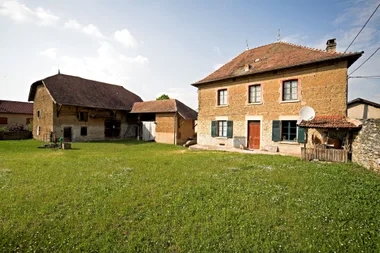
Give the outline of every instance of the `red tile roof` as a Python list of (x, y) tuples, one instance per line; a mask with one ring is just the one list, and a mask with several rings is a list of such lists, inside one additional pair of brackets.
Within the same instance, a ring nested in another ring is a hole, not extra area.
[(29, 101), (33, 101), (34, 99), (36, 88), (39, 85), (44, 84), (52, 97), (57, 104), (70, 105), (104, 109), (123, 110), (130, 110), (135, 102), (139, 102), (143, 100), (140, 97), (121, 86), (90, 80), (79, 77), (61, 74), (57, 74), (35, 82), (31, 86), (29, 96)]
[(300, 127), (311, 128), (359, 128), (360, 126), (360, 122), (356, 120), (352, 119), (342, 116), (316, 116), (313, 120), (307, 121), (302, 121), (298, 124)]
[(0, 100), (0, 113), (4, 113), (23, 114), (33, 114), (33, 103), (24, 102), (14, 101)]
[(177, 112), (185, 119), (191, 119), (196, 120), (197, 118), (197, 112), (192, 109), (181, 102), (175, 99), (168, 99), (166, 100), (155, 100), (143, 102), (138, 102), (134, 104), (131, 113), (160, 113), (173, 112)]
[[(343, 59), (348, 61), (348, 67), (358, 59), (364, 52), (350, 53), (327, 52), (322, 50), (306, 47), (285, 42), (276, 42), (274, 43), (262, 46), (245, 51), (205, 78), (193, 84), (195, 86), (206, 83), (235, 77), (255, 74), (303, 65), (331, 60)], [(249, 64), (250, 68), (248, 71), (245, 71), (245, 64)]]

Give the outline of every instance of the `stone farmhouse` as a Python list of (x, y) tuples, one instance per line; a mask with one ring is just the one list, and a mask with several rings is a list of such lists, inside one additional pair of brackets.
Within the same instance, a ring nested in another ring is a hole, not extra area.
[(130, 113), (138, 115), (138, 122), (142, 122), (142, 131), (140, 134), (144, 140), (155, 140), (156, 142), (180, 145), (184, 144), (189, 139), (193, 139), (195, 132), (195, 121), (197, 118), (197, 112), (176, 99), (170, 99), (166, 100), (158, 100), (143, 102), (135, 102)]
[(64, 136), (65, 141), (88, 141), (109, 139), (136, 136), (137, 130), (134, 124), (136, 124), (135, 119), (127, 116), (127, 112), (131, 110), (134, 103), (143, 101), (140, 97), (120, 86), (89, 80), (73, 76), (61, 74), (57, 74), (35, 82), (31, 86), (29, 96), (29, 101), (34, 101), (34, 105), (33, 122), (34, 122), (33, 133), (34, 138), (43, 141), (50, 141)]
[(276, 150), (286, 153), (300, 154), (302, 143), (304, 143), (304, 132), (314, 129), (299, 127), (299, 112), (302, 107), (309, 106), (313, 108), (317, 116), (324, 116), (323, 121), (335, 120), (337, 116), (344, 124), (347, 114), (347, 70), (364, 52), (350, 53), (336, 53), (336, 39), (327, 40), (327, 47), (325, 51), (292, 44), (280, 41), (245, 51), (205, 78), (191, 85), (198, 87), (198, 97), (199, 103), (197, 141), (200, 145), (268, 150)]
[(376, 119), (380, 118), (380, 104), (367, 100), (361, 98), (357, 98), (347, 103), (348, 105), (348, 117), (359, 119)]
[(28, 129), (29, 125), (32, 123), (33, 117), (33, 103), (22, 102), (16, 101), (0, 100), (0, 127), (13, 125), (14, 124), (19, 124), (23, 125), (24, 129)]
[(52, 141), (64, 137), (64, 141), (88, 141), (133, 138), (142, 138), (147, 125), (151, 126), (149, 134), (152, 140), (159, 142), (175, 144), (182, 144), (189, 138), (194, 136), (194, 121), (197, 116), (196, 112), (179, 101), (173, 99), (165, 101), (153, 101), (143, 102), (139, 96), (125, 89), (124, 87), (58, 73), (57, 74), (35, 82), (30, 86), (29, 101), (34, 101), (33, 123), (34, 121), (33, 134), (34, 138), (43, 141)]

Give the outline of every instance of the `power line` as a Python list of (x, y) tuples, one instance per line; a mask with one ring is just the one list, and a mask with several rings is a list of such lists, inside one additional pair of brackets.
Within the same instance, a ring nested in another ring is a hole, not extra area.
[(380, 47), (378, 47), (366, 60), (353, 71), (348, 75), (351, 75), (361, 67), (374, 55), (380, 50)]
[(379, 7), (380, 7), (380, 2), (379, 4), (374, 11), (370, 16), (368, 20), (365, 23), (358, 33), (353, 40), (349, 45), (345, 51), (343, 52), (346, 53), (350, 47), (354, 42), (356, 39), (360, 34), (370, 20), (376, 12)]
[(376, 79), (380, 79), (380, 76), (350, 76), (347, 78), (361, 78)]

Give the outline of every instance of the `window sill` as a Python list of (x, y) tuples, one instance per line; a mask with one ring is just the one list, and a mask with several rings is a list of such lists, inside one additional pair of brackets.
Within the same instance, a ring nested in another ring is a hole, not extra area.
[(227, 140), (229, 138), (227, 137), (221, 137), (217, 136), (213, 138), (224, 140)]
[(262, 105), (263, 103), (264, 102), (259, 102), (257, 103), (247, 103), (247, 106), (254, 105)]
[(280, 103), (297, 103), (302, 101), (299, 100), (289, 100), (285, 101), (280, 101)]
[(296, 141), (281, 141), (278, 143), (283, 144), (294, 145), (298, 145), (300, 144)]
[(217, 108), (228, 107), (228, 105), (218, 105), (216, 106)]

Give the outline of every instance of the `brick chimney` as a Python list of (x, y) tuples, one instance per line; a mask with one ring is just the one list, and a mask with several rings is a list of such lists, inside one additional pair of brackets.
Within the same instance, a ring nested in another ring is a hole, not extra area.
[(250, 64), (245, 64), (245, 70), (246, 72), (250, 70), (251, 67)]
[(336, 52), (336, 48), (337, 44), (336, 42), (336, 38), (331, 39), (327, 40), (326, 45), (327, 45), (326, 47), (326, 51), (329, 52)]

